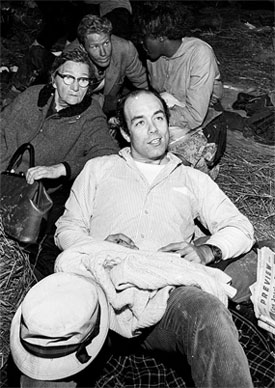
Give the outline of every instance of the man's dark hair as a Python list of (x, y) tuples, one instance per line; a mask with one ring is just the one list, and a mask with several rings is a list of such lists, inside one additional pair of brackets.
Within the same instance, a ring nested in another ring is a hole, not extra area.
[(107, 18), (103, 17), (102, 18), (98, 16), (92, 14), (88, 14), (81, 20), (77, 30), (77, 35), (79, 42), (83, 45), (85, 44), (85, 40), (88, 35), (93, 33), (97, 33), (98, 34), (103, 33), (110, 34), (112, 30), (112, 24)]
[(145, 35), (153, 37), (151, 38), (166, 37), (172, 40), (181, 39), (182, 37), (190, 35), (190, 30), (193, 26), (193, 16), (189, 8), (185, 6), (183, 6), (181, 2), (170, 2), (165, 2), (154, 4), (146, 4), (139, 13), (136, 18), (137, 27), (138, 31), (138, 35)]
[(141, 94), (151, 94), (157, 97), (161, 103), (163, 107), (165, 117), (169, 126), (169, 118), (170, 116), (169, 109), (166, 103), (159, 93), (153, 90), (142, 89), (138, 89), (131, 92), (127, 95), (122, 98), (119, 103), (116, 116), (118, 120), (120, 129), (122, 129), (125, 133), (129, 135), (129, 131), (126, 120), (125, 115), (124, 106), (125, 108), (125, 102), (131, 97), (135, 97)]

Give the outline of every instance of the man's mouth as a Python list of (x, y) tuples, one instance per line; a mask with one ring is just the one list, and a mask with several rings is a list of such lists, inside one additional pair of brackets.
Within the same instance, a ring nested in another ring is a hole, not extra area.
[(154, 146), (159, 146), (161, 143), (161, 139), (160, 137), (158, 138), (152, 139), (152, 140), (147, 143), (150, 144)]
[(97, 61), (101, 63), (105, 63), (109, 62), (110, 58), (111, 57), (105, 57), (107, 58), (100, 59)]

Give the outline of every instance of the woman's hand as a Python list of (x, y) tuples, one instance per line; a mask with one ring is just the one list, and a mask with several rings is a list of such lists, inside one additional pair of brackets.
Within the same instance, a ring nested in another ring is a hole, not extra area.
[(66, 169), (63, 163), (58, 164), (50, 166), (36, 166), (28, 169), (26, 176), (27, 183), (29, 184), (33, 184), (35, 180), (39, 180), (44, 178), (51, 179), (56, 179), (62, 176), (66, 176)]
[(185, 242), (178, 242), (176, 243), (172, 243), (159, 249), (159, 251), (166, 252), (172, 252), (180, 254), (180, 256), (189, 261), (192, 262), (201, 263), (199, 264), (205, 265), (209, 263), (214, 259), (211, 248), (205, 245), (200, 246), (196, 246), (192, 244)]
[(133, 249), (139, 249), (131, 239), (122, 233), (117, 233), (119, 234), (113, 234), (108, 236), (105, 240), (116, 244), (119, 244), (125, 247)]

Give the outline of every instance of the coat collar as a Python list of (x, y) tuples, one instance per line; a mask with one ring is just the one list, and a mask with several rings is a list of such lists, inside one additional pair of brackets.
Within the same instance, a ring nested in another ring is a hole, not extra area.
[[(82, 101), (81, 103), (65, 108), (59, 111), (58, 114), (61, 117), (71, 117), (82, 114), (91, 104), (92, 103), (92, 99), (91, 97), (86, 95)], [(53, 99), (54, 92), (55, 90), (52, 84), (47, 84), (40, 90), (38, 98), (38, 102), (37, 104), (39, 108), (43, 108), (49, 101), (51, 99)]]

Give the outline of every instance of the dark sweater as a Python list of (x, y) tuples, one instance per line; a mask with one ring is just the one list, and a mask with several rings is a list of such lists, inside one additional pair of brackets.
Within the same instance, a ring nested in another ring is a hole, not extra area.
[[(7, 106), (1, 114), (0, 124), (1, 134), (1, 171), (5, 170), (12, 155), (19, 146), (26, 142), (31, 142), (35, 149), (35, 166), (44, 165), (48, 166), (65, 162), (69, 165), (70, 173), (72, 180), (80, 172), (87, 160), (96, 157), (109, 154), (117, 153), (118, 147), (109, 133), (105, 115), (97, 102), (86, 96), (81, 103), (64, 109), (58, 112), (49, 111), (53, 98), (53, 88), (49, 85), (43, 86), (37, 85), (29, 88), (17, 97), (11, 104)], [(19, 169), (25, 172), (28, 168), (28, 155), (25, 155)]]

